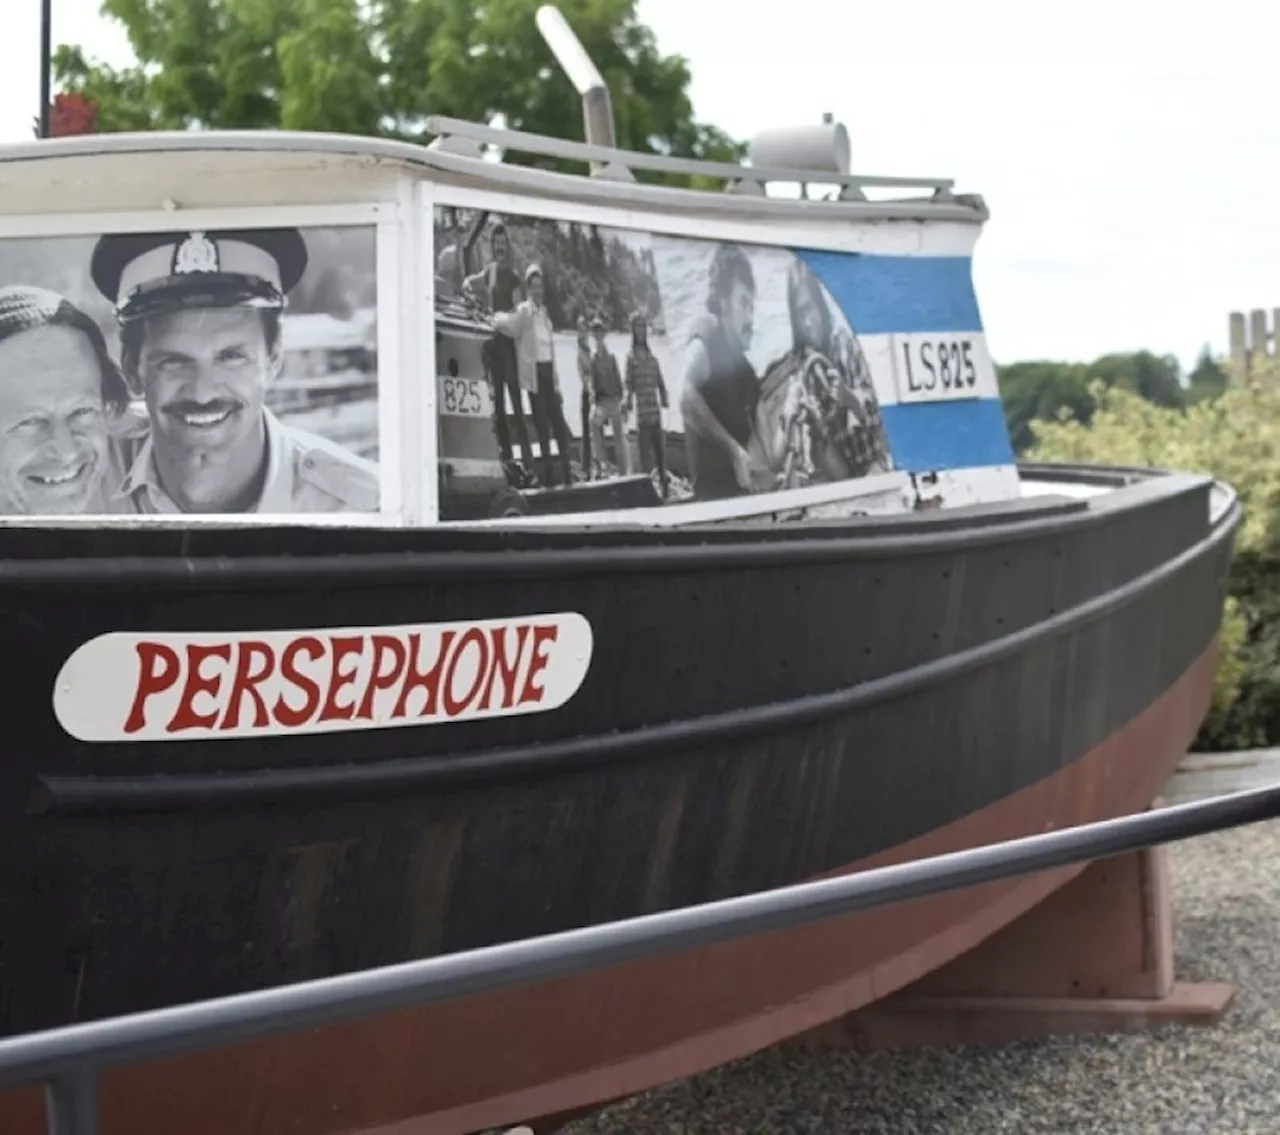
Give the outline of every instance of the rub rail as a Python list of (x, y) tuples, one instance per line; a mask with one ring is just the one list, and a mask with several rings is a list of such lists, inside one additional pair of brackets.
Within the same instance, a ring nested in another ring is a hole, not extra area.
[(861, 872), (455, 954), (0, 1040), (0, 1090), (40, 1081), (46, 1084), (48, 1128), (51, 1135), (99, 1135), (98, 1079), (101, 1069), (248, 1041), (271, 1034), (328, 1025), (385, 1012), (478, 995), (714, 944), (738, 937), (786, 929), (979, 884), (1116, 855), (1276, 818), (1280, 815), (1280, 784)]

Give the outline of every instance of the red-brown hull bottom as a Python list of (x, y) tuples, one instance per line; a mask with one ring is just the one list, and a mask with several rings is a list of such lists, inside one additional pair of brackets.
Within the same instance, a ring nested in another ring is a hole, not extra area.
[[(1035, 905), (1081, 870), (1068, 868), (1018, 880), (1000, 882), (821, 924), (502, 993), (108, 1073), (103, 1078), (103, 1135), (339, 1135), (457, 1135), (616, 1099), (747, 1054), (878, 1000), (955, 958)], [(1133, 812), (1151, 803), (1187, 749), (1208, 706), (1217, 650), (1216, 640), (1158, 700), (1105, 741), (1051, 777), (958, 821), (844, 869), (852, 871)], [(0, 1132), (36, 1135), (44, 1130), (42, 1093), (32, 1090), (0, 1096)]]

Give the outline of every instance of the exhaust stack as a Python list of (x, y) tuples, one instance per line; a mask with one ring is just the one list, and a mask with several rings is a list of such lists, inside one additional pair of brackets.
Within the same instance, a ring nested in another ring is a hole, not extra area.
[(585, 137), (588, 144), (611, 148), (616, 146), (614, 121), (610, 92), (601, 74), (558, 8), (551, 4), (544, 4), (537, 10), (535, 20), (540, 33), (582, 99)]

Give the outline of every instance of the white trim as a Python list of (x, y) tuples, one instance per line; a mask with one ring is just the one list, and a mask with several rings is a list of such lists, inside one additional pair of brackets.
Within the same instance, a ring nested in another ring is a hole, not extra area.
[[(388, 162), (428, 171), (425, 176), (478, 180), (536, 194), (647, 202), (657, 208), (696, 213), (721, 213), (745, 217), (776, 217), (825, 218), (840, 224), (851, 218), (859, 220), (953, 220), (980, 227), (990, 215), (980, 196), (965, 193), (948, 202), (925, 197), (883, 201), (843, 201), (799, 200), (677, 188), (638, 182), (622, 182), (483, 160), (405, 142), (351, 135), (285, 131), (171, 131), (79, 136), (0, 145), (0, 164), (69, 164), (76, 179), (86, 178), (84, 160), (95, 158), (129, 159), (140, 155), (264, 155), (288, 158), (293, 169), (312, 179), (324, 179), (323, 164), (312, 161), (313, 154), (333, 159), (349, 168), (376, 171)], [(66, 180), (55, 171), (52, 180)]]
[(94, 236), (113, 233), (189, 230), (206, 231), (224, 229), (294, 227), (302, 229), (376, 224), (396, 214), (396, 204), (371, 202), (366, 204), (251, 206), (187, 209), (180, 208), (117, 212), (106, 210), (90, 213), (57, 213), (0, 215), (0, 238)]
[(767, 218), (734, 220), (660, 212), (619, 206), (589, 204), (575, 200), (556, 199), (445, 185), (434, 186), (434, 204), (438, 206), (488, 210), (507, 216), (521, 216), (634, 230), (657, 235), (795, 249), (806, 248), (840, 252), (866, 252), (888, 255), (972, 256), (981, 230), (971, 223), (940, 221), (860, 221), (854, 216), (838, 224)]
[(404, 353), (401, 223), (395, 212), (387, 212), (375, 227), (375, 259), (377, 339), (377, 395), (379, 494), (379, 510), (382, 515), (395, 517), (402, 524), (404, 517), (404, 446), (401, 432), (404, 416), (402, 412)]
[(442, 529), (483, 527), (595, 527), (608, 526), (670, 527), (749, 518), (883, 495), (896, 492), (901, 494), (905, 511), (912, 496), (909, 475), (898, 470), (859, 479), (714, 501), (695, 501), (651, 507), (506, 517), (440, 524)]
[(938, 469), (932, 472), (915, 474), (916, 493), (924, 501), (940, 499), (945, 509), (995, 503), (1019, 498), (1023, 493), (1018, 469), (1015, 464), (969, 467), (954, 469)]
[(418, 180), (414, 188), (414, 210), (418, 231), (416, 244), (419, 276), (415, 283), (413, 299), (416, 310), (410, 312), (410, 323), (417, 335), (417, 365), (413, 373), (419, 401), (415, 417), (418, 433), (418, 449), (415, 457), (419, 507), (413, 522), (433, 527), (439, 520), (440, 501), (438, 396), (436, 371), (434, 210), (436, 189), (431, 182)]
[(1210, 517), (1211, 523), (1216, 524), (1226, 511), (1238, 498), (1236, 492), (1227, 483), (1215, 480), (1210, 490)]
[(103, 514), (68, 515), (58, 514), (0, 515), (0, 528), (69, 528), (122, 529), (175, 527), (186, 528), (292, 527), (373, 528), (400, 527), (399, 518), (378, 513), (319, 513), (304, 512), (283, 514), (231, 513), (199, 514), (183, 513), (111, 515)]
[(1020, 479), (1020, 496), (1024, 498), (1047, 496), (1063, 496), (1079, 499), (1087, 499), (1115, 491), (1115, 486), (1055, 480), (1050, 476), (1034, 476), (1022, 475)]
[[(446, 465), (457, 475), (470, 478), (491, 477), (504, 478), (500, 457), (488, 458), (449, 457), (442, 459), (442, 464)], [(532, 444), (539, 449), (540, 458), (540, 447), (536, 441)]]
[(376, 299), (378, 350), (379, 511), (366, 513), (252, 513), (108, 515), (0, 515), (0, 528), (45, 527), (127, 529), (131, 528), (308, 526), (329, 527), (401, 527), (405, 519), (402, 507), (402, 447), (398, 432), (402, 353), (396, 332), (401, 320), (387, 317), (401, 291), (397, 268), (401, 257), (398, 206), (392, 202), (349, 205), (283, 206), (113, 213), (0, 216), (0, 238), (52, 236), (99, 236), (107, 233), (166, 231), (187, 228), (204, 231), (231, 228), (297, 227), (301, 230), (329, 227), (372, 227), (375, 235)]

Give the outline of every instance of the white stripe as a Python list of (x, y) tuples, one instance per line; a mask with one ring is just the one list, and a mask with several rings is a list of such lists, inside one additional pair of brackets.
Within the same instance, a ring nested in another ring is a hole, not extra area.
[(941, 507), (951, 508), (1016, 499), (1024, 495), (1016, 465), (1002, 465), (941, 471), (924, 475), (917, 474), (913, 479), (918, 497), (926, 501), (941, 497)]
[(510, 526), (556, 527), (570, 523), (575, 526), (631, 525), (645, 527), (671, 527), (720, 521), (747, 520), (777, 513), (787, 514), (795, 510), (825, 509), (847, 501), (851, 508), (864, 504), (869, 511), (902, 512), (911, 496), (908, 474), (892, 472), (853, 480), (810, 486), (805, 488), (710, 501), (692, 501), (641, 508), (548, 514), (458, 522), (462, 526)]
[(442, 454), (440, 461), (454, 477), (472, 479), (492, 479), (506, 483), (506, 474), (495, 448), (495, 456), (491, 459), (458, 457)]
[(876, 334), (859, 336), (880, 405), (975, 399), (999, 399), (999, 392), (995, 369), (982, 332), (926, 332), (907, 334)]
[(487, 209), (515, 219), (533, 217), (662, 236), (742, 243), (752, 246), (779, 246), (787, 250), (812, 249), (898, 256), (971, 256), (983, 227), (976, 223), (942, 220), (859, 220), (854, 217), (818, 219), (794, 216), (743, 219), (688, 213), (666, 213), (653, 209), (589, 203), (579, 200), (542, 199), (506, 192), (440, 184), (435, 190), (436, 205)]

